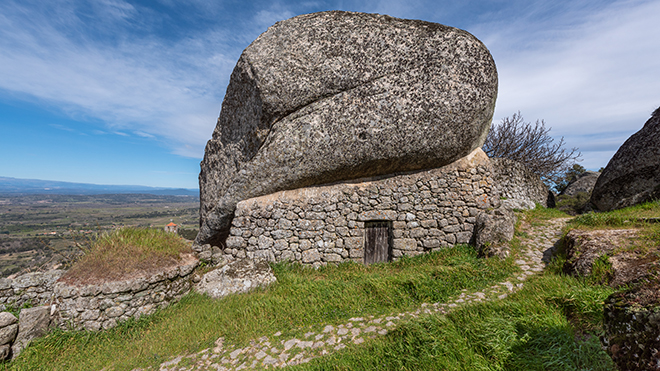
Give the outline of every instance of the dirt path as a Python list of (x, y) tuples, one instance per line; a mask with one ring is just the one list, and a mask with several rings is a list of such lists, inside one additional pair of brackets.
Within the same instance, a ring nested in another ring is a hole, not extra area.
[(224, 342), (223, 338), (217, 339), (215, 347), (206, 349), (194, 354), (177, 357), (160, 365), (159, 371), (190, 370), (240, 370), (258, 367), (283, 367), (307, 362), (313, 358), (325, 355), (353, 344), (359, 344), (385, 334), (399, 323), (408, 319), (437, 312), (445, 313), (458, 306), (466, 303), (502, 299), (523, 287), (527, 278), (543, 270), (550, 258), (568, 218), (550, 220), (540, 226), (529, 226), (525, 228), (526, 235), (520, 237), (522, 250), (514, 262), (521, 268), (522, 272), (506, 281), (495, 284), (486, 290), (471, 292), (465, 290), (458, 296), (444, 303), (422, 304), (417, 310), (390, 315), (351, 318), (346, 322), (337, 326), (319, 324), (299, 338), (283, 338), (280, 332), (253, 340), (248, 347), (238, 348)]

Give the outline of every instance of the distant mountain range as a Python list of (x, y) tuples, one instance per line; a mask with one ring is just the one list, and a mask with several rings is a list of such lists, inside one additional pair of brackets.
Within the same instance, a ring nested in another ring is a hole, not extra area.
[(134, 193), (164, 195), (176, 195), (199, 196), (199, 189), (194, 189), (155, 187), (128, 185), (103, 185), (54, 181), (30, 179), (22, 179), (7, 177), (0, 177), (0, 194), (77, 194), (81, 195), (104, 194), (121, 194)]

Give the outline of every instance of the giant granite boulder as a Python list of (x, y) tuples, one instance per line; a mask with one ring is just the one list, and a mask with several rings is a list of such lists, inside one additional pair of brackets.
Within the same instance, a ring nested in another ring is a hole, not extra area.
[(491, 54), (482, 43), (466, 31), (429, 22), (399, 19), (383, 15), (331, 11), (298, 16), (275, 24), (244, 50), (232, 74), (215, 131), (207, 146), (200, 174), (200, 231), (195, 242), (220, 245), (227, 234), (236, 204), (242, 200), (283, 190), (372, 176), (440, 167), (461, 158), (482, 145), (490, 125), (497, 93), (497, 73)]
[(604, 211), (614, 210), (660, 198), (660, 108), (658, 108), (640, 131), (632, 135), (619, 149), (602, 172), (596, 183), (591, 196), (591, 201), (599, 210)]

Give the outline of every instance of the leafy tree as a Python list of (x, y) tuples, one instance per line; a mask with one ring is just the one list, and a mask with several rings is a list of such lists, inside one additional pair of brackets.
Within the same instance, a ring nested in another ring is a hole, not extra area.
[(551, 128), (546, 128), (544, 120), (537, 120), (535, 124), (525, 122), (520, 112), (505, 118), (498, 124), (492, 124), (483, 148), (484, 152), (490, 157), (496, 157), (507, 158), (524, 164), (541, 178), (548, 186), (553, 187), (560, 183), (566, 174), (579, 159), (582, 155), (577, 148), (566, 149), (563, 136), (556, 144), (549, 134)]

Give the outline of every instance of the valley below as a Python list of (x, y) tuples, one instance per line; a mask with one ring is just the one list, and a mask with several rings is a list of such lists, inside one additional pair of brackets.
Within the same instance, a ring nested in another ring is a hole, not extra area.
[(102, 233), (125, 226), (134, 226), (150, 228), (163, 228), (171, 221), (179, 226), (179, 234), (188, 239), (194, 239), (199, 225), (199, 198), (194, 196), (180, 196), (140, 194), (64, 195), (48, 195), (38, 194), (20, 195), (0, 194), (0, 278), (31, 271), (58, 268), (65, 268)]

